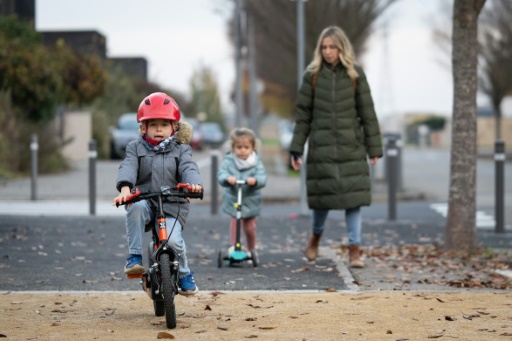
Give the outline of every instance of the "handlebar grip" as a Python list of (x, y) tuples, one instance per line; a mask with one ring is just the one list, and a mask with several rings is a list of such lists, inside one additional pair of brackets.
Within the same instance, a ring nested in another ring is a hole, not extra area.
[(192, 187), (190, 184), (184, 183), (178, 183), (177, 188), (178, 190), (185, 189), (188, 191), (186, 193), (185, 191), (184, 197), (190, 198), (193, 199), (203, 199), (204, 191), (202, 188), (201, 192), (191, 192)]
[(185, 196), (192, 199), (203, 199), (204, 191), (204, 190), (199, 191), (201, 192), (187, 192)]

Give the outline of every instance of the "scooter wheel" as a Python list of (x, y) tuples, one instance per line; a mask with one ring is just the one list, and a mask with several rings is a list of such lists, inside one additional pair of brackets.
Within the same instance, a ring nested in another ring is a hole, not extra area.
[(219, 251), (218, 254), (218, 266), (220, 269), (223, 265), (224, 261), (224, 255), (222, 251)]

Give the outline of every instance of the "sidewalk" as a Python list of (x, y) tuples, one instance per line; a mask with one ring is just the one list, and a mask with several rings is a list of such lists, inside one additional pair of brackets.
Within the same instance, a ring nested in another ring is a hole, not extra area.
[[(41, 175), (36, 178), (35, 185), (35, 194), (36, 200), (32, 200), (32, 179), (28, 177), (10, 180), (0, 179), (0, 214), (12, 208), (14, 204), (23, 204), (27, 210), (46, 212), (58, 211), (59, 207), (68, 212), (77, 212), (71, 214), (88, 214), (90, 201), (89, 166), (88, 161), (75, 162), (72, 170), (61, 174), (49, 175)], [(274, 172), (268, 172), (267, 186), (262, 190), (263, 201), (268, 204), (283, 203), (297, 203), (300, 199), (300, 178), (298, 172), (295, 176), (279, 175)], [(95, 177), (96, 185), (95, 189), (96, 193), (95, 202), (98, 209), (97, 215), (112, 215), (104, 210), (105, 204), (111, 202), (118, 193), (115, 187), (115, 183), (119, 161), (103, 161), (97, 161)], [(209, 159), (204, 159), (199, 162), (201, 172), (208, 175), (203, 177), (203, 182), (205, 189), (205, 194), (201, 204), (210, 204), (212, 191)], [(385, 202), (387, 198), (387, 186), (381, 182), (373, 181), (373, 202)], [(421, 200), (425, 197), (420, 193), (409, 193), (405, 191), (397, 192), (397, 200)], [(218, 185), (218, 199), (220, 203), (222, 188)], [(52, 208), (51, 203), (57, 204), (58, 208)]]

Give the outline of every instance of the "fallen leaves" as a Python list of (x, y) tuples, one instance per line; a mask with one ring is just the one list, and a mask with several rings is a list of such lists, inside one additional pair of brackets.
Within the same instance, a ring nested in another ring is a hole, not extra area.
[(171, 334), (167, 332), (159, 332), (157, 335), (157, 339), (175, 339), (174, 335)]
[(512, 278), (505, 276), (506, 270), (512, 269), (512, 263), (510, 259), (510, 254), (490, 251), (485, 249), (480, 249), (470, 257), (462, 257), (446, 252), (438, 245), (407, 244), (398, 246), (378, 246), (369, 247), (364, 251), (365, 257), (373, 260), (377, 263), (376, 267), (387, 267), (396, 273), (383, 276), (390, 282), (397, 280), (396, 271), (410, 276), (403, 276), (401, 286), (410, 285), (410, 277), (417, 278), (416, 283), (420, 284), (448, 286), (456, 288), (480, 288), (506, 290), (512, 288)]
[(263, 307), (255, 305), (251, 304), (253, 303), (248, 303), (250, 304), (246, 304), (250, 307), (257, 309), (263, 308), (264, 309), (268, 309), (273, 308), (273, 306)]

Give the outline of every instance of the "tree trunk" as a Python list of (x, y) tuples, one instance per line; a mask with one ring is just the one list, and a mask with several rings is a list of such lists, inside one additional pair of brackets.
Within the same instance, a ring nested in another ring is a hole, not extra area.
[(446, 236), (445, 249), (459, 253), (469, 254), (474, 250), (476, 235), (475, 217), (476, 213), (476, 156), (477, 152), (476, 139), (476, 104), (477, 82), (477, 24), (479, 14), (486, 0), (454, 0), (453, 17), (452, 54), (452, 60), (454, 87), (453, 116), (452, 142), (450, 172), (449, 205), (446, 229)]

